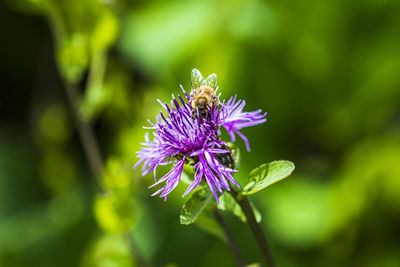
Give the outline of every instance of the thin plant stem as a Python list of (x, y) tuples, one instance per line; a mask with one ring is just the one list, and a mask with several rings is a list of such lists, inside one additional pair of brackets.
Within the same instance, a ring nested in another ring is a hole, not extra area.
[[(103, 162), (95, 135), (92, 128), (88, 122), (83, 119), (79, 112), (79, 106), (78, 104), (80, 100), (78, 89), (76, 85), (65, 82), (65, 87), (67, 95), (70, 108), (76, 122), (79, 135), (86, 157), (89, 163), (90, 168), (93, 173), (95, 177), (101, 193), (104, 194), (106, 193), (106, 189), (104, 188), (101, 180), (101, 176), (104, 168)], [(149, 266), (142, 255), (132, 237), (129, 233), (125, 233), (121, 235), (126, 241), (130, 249), (132, 257), (134, 260), (137, 266)]]
[(123, 234), (123, 237), (129, 245), (131, 253), (133, 256), (135, 260), (136, 264), (136, 266), (142, 266), (144, 267), (149, 266), (143, 256), (141, 252), (133, 238), (130, 232), (126, 232), (128, 233)]
[(226, 224), (223, 218), (217, 209), (214, 210), (214, 215), (217, 221), (221, 227), (227, 239), (228, 244), (237, 262), (239, 267), (245, 267), (246, 265), (245, 261), (236, 243), (233, 238), (233, 237)]
[(65, 82), (65, 86), (70, 108), (76, 122), (77, 126), (78, 133), (86, 156), (91, 170), (93, 173), (96, 179), (101, 192), (104, 193), (105, 191), (101, 181), (101, 177), (104, 166), (98, 146), (98, 144), (92, 129), (88, 122), (84, 121), (79, 112), (79, 94), (78, 89), (76, 85)]
[(247, 197), (243, 195), (240, 195), (237, 191), (233, 189), (229, 192), (234, 198), (241, 208), (246, 218), (248, 226), (249, 226), (261, 250), (263, 255), (266, 262), (269, 267), (275, 267), (274, 262), (272, 257), (270, 253), (268, 244), (264, 234), (259, 224), (256, 220), (253, 209)]
[[(103, 185), (101, 178), (103, 172), (104, 166), (96, 137), (91, 126), (88, 121), (84, 120), (79, 110), (80, 97), (78, 87), (77, 85), (69, 82), (63, 77), (65, 91), (68, 99), (68, 103), (73, 117), (77, 126), (78, 134), (91, 170), (94, 175), (101, 194), (105, 194), (106, 190)], [(106, 64), (106, 54), (94, 54), (89, 71), (89, 79), (87, 87), (89, 89), (102, 83)], [(57, 9), (51, 8), (49, 20), (53, 35), (56, 49), (59, 49), (61, 43), (66, 37), (66, 27), (61, 15), (57, 14)], [(124, 233), (122, 237), (126, 239), (131, 250), (131, 254), (137, 266), (148, 266), (137, 247), (131, 235)]]

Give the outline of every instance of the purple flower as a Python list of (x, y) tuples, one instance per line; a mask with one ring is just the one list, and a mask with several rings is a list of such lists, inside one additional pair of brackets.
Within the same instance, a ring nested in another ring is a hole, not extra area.
[(227, 131), (231, 138), (231, 142), (235, 142), (235, 133), (241, 137), (244, 140), (247, 150), (250, 151), (249, 143), (247, 139), (239, 130), (243, 128), (257, 125), (266, 122), (265, 115), (266, 117), (266, 113), (261, 114), (261, 109), (255, 111), (249, 112), (243, 112), (243, 109), (246, 103), (244, 100), (240, 100), (236, 101), (236, 94), (235, 97), (231, 97), (226, 104), (222, 107), (221, 111), (220, 125), (224, 127)]
[[(218, 193), (223, 194), (223, 189), (230, 190), (229, 182), (240, 187), (231, 174), (237, 171), (222, 165), (217, 159), (216, 154), (232, 153), (227, 148), (226, 142), (219, 140), (220, 130), (221, 125), (227, 130), (234, 143), (236, 132), (244, 141), (248, 150), (250, 150), (248, 140), (239, 130), (245, 127), (261, 124), (266, 121), (265, 116), (260, 110), (251, 112), (243, 112), (245, 101), (236, 101), (236, 96), (232, 98), (225, 104), (221, 104), (219, 108), (209, 110), (209, 117), (204, 120), (192, 117), (191, 106), (178, 95), (179, 102), (173, 95), (170, 106), (158, 100), (165, 110), (166, 116), (161, 111), (157, 119), (157, 123), (149, 122), (151, 126), (144, 128), (153, 130), (153, 139), (151, 140), (146, 132), (145, 141), (141, 150), (137, 152), (139, 160), (134, 168), (143, 163), (142, 170), (142, 176), (153, 171), (155, 182), (150, 188), (164, 182), (166, 184), (151, 196), (159, 194), (166, 199), (168, 194), (179, 184), (184, 164), (190, 162), (195, 170), (194, 180), (182, 196), (184, 196), (193, 190), (204, 179), (218, 202)], [(174, 164), (172, 170), (157, 181), (156, 170), (158, 165)], [(190, 96), (182, 89), (188, 101)]]

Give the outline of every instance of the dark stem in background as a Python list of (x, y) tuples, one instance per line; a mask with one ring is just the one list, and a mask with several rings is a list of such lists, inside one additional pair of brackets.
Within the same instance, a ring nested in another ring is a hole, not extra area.
[(243, 267), (247, 266), (246, 265), (245, 261), (235, 241), (234, 240), (232, 235), (227, 227), (227, 226), (221, 215), (217, 209), (214, 210), (214, 215), (217, 221), (223, 230), (225, 235), (227, 238), (228, 244), (232, 251), (233, 255), (234, 255), (239, 266)]
[[(80, 98), (78, 88), (76, 85), (71, 84), (65, 81), (64, 84), (66, 91), (70, 108), (75, 120), (80, 139), (91, 170), (96, 178), (98, 185), (102, 194), (106, 194), (106, 191), (102, 184), (101, 177), (104, 167), (98, 144), (92, 128), (89, 123), (83, 120), (79, 112), (79, 104)], [(135, 242), (131, 234), (128, 232), (121, 235), (125, 239), (129, 246), (131, 251), (131, 254), (137, 266), (149, 266), (142, 255)]]
[(247, 197), (243, 195), (239, 195), (239, 193), (232, 186), (230, 191), (228, 192), (234, 197), (236, 201), (240, 206), (246, 218), (248, 224), (261, 250), (266, 262), (268, 266), (273, 267), (275, 266), (271, 255), (269, 251), (269, 247), (267, 243), (266, 239), (260, 226), (256, 220), (252, 207)]
[(144, 266), (149, 266), (146, 261), (141, 254), (139, 249), (133, 239), (130, 233), (129, 232), (124, 234), (123, 233), (123, 237), (129, 245), (131, 255), (133, 255), (136, 265), (137, 266), (142, 267), (140, 266), (146, 267)]
[(96, 138), (91, 127), (88, 123), (83, 120), (79, 113), (79, 98), (80, 100), (78, 89), (76, 85), (65, 83), (65, 86), (68, 99), (72, 114), (74, 117), (79, 135), (83, 148), (91, 169), (95, 177), (100, 188), (101, 193), (106, 192), (102, 185), (101, 178), (102, 173), (103, 169), (103, 161), (101, 157)]

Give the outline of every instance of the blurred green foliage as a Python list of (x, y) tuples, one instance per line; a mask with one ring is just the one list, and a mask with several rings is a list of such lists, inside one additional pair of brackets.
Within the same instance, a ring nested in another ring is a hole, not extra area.
[(133, 198), (134, 193), (133, 191), (132, 178), (129, 172), (131, 171), (131, 167), (117, 158), (110, 156), (107, 162), (102, 181), (106, 192), (98, 193), (94, 202), (94, 212), (99, 225), (106, 233), (118, 233), (123, 234), (129, 231), (134, 225), (138, 217), (138, 209)]
[[(200, 216), (196, 225), (180, 226), (179, 216), (186, 184), (182, 183), (165, 201), (150, 197), (153, 176), (140, 177), (140, 170), (132, 171), (137, 151), (144, 136), (147, 119), (154, 120), (161, 109), (156, 99), (168, 101), (171, 94), (181, 94), (180, 83), (188, 91), (190, 87), (190, 69), (197, 68), (204, 74), (217, 73), (223, 100), (235, 94), (247, 101), (246, 110), (262, 109), (268, 112), (267, 124), (244, 130), (252, 149), (251, 153), (246, 152), (240, 140), (241, 162), (237, 178), (243, 186), (249, 172), (260, 164), (277, 159), (288, 159), (296, 163), (296, 171), (289, 179), (273, 185), (263, 192), (250, 197), (263, 216), (262, 223), (278, 266), (400, 266), (400, 260), (400, 164), (400, 76), (398, 72), (400, 65), (400, 2), (393, 0), (264, 1), (258, 0), (179, 1), (79, 0), (9, 0), (0, 4), (1, 37), (0, 146), (0, 266), (135, 266), (130, 247), (120, 232), (133, 238), (145, 260), (155, 266), (234, 266), (234, 260), (214, 221), (206, 216)], [(66, 100), (64, 85), (78, 85), (82, 97), (79, 108), (83, 118), (93, 126), (106, 164), (101, 180), (108, 193), (101, 196), (89, 169)], [(236, 216), (224, 211), (224, 216), (248, 263), (263, 262), (251, 233)], [(158, 168), (160, 178), (169, 168)]]
[(117, 235), (104, 235), (99, 237), (89, 246), (85, 255), (82, 261), (82, 266), (99, 267), (129, 267), (134, 266), (134, 261), (132, 260), (129, 248), (124, 241), (122, 237)]

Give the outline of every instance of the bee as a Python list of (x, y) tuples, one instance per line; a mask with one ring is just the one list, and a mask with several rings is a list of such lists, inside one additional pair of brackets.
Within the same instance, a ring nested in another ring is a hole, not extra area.
[(219, 106), (219, 98), (216, 94), (217, 89), (217, 75), (214, 73), (210, 75), (205, 79), (197, 69), (193, 69), (191, 75), (191, 89), (190, 100), (189, 102), (192, 109), (192, 116), (195, 120), (198, 116), (202, 121), (209, 116), (209, 110)]

